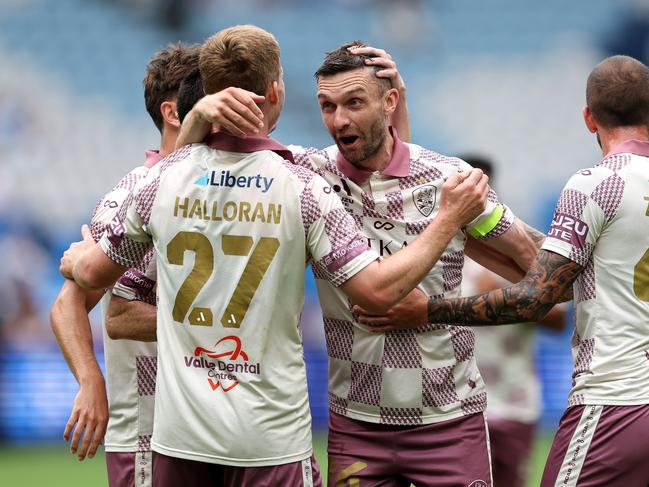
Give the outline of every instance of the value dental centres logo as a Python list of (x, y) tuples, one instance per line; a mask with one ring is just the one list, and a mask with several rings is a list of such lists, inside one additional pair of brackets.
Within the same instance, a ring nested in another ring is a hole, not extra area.
[(260, 375), (260, 363), (250, 363), (247, 353), (243, 350), (240, 338), (232, 335), (222, 338), (216, 342), (212, 350), (197, 346), (193, 356), (185, 356), (184, 359), (186, 367), (207, 369), (207, 381), (212, 390), (222, 389), (224, 392), (228, 392), (240, 384), (239, 375), (244, 374)]

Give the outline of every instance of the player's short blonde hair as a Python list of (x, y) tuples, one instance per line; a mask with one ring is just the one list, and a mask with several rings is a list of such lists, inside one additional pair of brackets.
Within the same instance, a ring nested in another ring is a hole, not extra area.
[(199, 66), (206, 95), (214, 93), (230, 86), (242, 88), (263, 96), (273, 81), (279, 81), (281, 69), (279, 44), (272, 34), (258, 27), (251, 25), (240, 25), (222, 30), (210, 37), (203, 45), (200, 53)]

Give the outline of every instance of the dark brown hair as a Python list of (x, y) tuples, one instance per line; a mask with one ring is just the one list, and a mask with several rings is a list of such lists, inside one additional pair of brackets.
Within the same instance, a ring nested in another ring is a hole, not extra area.
[(632, 57), (618, 55), (607, 58), (595, 67), (588, 77), (586, 93), (587, 104), (595, 120), (602, 126), (608, 128), (627, 126), (649, 126), (649, 68)]
[(188, 45), (180, 42), (172, 44), (156, 53), (151, 59), (147, 65), (145, 77), (143, 81), (145, 103), (147, 111), (153, 120), (157, 128), (162, 132), (163, 120), (160, 107), (163, 102), (176, 99), (178, 90), (182, 81), (198, 64), (200, 45)]
[[(335, 50), (326, 53), (325, 58), (320, 66), (315, 73), (314, 76), (317, 80), (323, 77), (354, 70), (361, 68), (372, 68), (377, 72), (384, 68), (375, 66), (369, 66), (365, 64), (365, 60), (372, 58), (368, 55), (359, 55), (353, 54), (347, 49), (354, 46), (363, 47), (367, 45), (361, 41), (354, 41), (342, 45)], [(376, 83), (382, 92), (391, 88), (391, 83), (388, 79), (375, 77)]]

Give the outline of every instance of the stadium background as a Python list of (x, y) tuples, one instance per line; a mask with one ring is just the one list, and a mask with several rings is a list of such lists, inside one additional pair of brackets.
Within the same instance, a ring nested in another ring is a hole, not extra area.
[[(276, 138), (285, 143), (324, 146), (330, 143), (319, 117), (313, 75), (325, 52), (348, 40), (361, 39), (392, 53), (407, 84), (413, 141), (446, 154), (480, 153), (495, 158), (498, 172), (495, 188), (516, 213), (545, 232), (560, 187), (574, 170), (597, 161), (599, 154), (594, 138), (583, 128), (581, 114), (586, 76), (594, 64), (609, 54), (624, 53), (649, 62), (649, 2), (638, 0), (547, 0), (540, 2), (513, 0), (373, 0), (237, 0), (0, 0), (0, 257), (0, 485), (104, 485), (105, 468), (101, 457), (77, 466), (60, 438), (77, 386), (57, 348), (48, 324), (48, 312), (61, 282), (57, 269), (59, 256), (87, 220), (97, 199), (134, 165), (141, 163), (143, 150), (157, 145), (159, 136), (144, 109), (141, 82), (147, 60), (158, 49), (173, 40), (199, 41), (221, 28), (238, 23), (254, 23), (273, 32), (281, 44), (288, 96)], [(552, 433), (565, 406), (571, 371), (569, 341), (573, 323), (562, 335), (539, 332), (536, 361), (543, 385), (544, 412), (529, 485), (535, 485)], [(326, 356), (316, 290), (311, 277), (303, 319), (311, 402), (319, 455), (324, 459), (324, 433), (326, 426)], [(95, 346), (101, 355), (99, 320), (95, 311)]]

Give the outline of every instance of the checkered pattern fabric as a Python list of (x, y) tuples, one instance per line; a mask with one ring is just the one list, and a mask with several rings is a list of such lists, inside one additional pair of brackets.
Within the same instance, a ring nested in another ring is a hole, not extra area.
[[(106, 376), (109, 405), (109, 421), (105, 441), (106, 451), (137, 451), (139, 447), (139, 438), (150, 435), (153, 415), (153, 397), (148, 395), (142, 403), (140, 393), (147, 389), (147, 381), (142, 382), (140, 366), (136, 357), (143, 356), (154, 359), (158, 349), (155, 343), (150, 343), (110, 339), (104, 327), (104, 355), (107, 372)], [(113, 189), (98, 202), (93, 213), (90, 227), (93, 238), (98, 241), (105, 235), (110, 235), (115, 243), (119, 241), (123, 228), (118, 215), (124, 215), (128, 203), (137, 184), (147, 176), (149, 169), (144, 166), (139, 166), (124, 176)], [(134, 291), (127, 299), (140, 299), (155, 305), (155, 290), (153, 284), (147, 293), (141, 290), (139, 298)], [(139, 262), (138, 267), (127, 271), (120, 281), (129, 276), (134, 276), (138, 271), (150, 264), (148, 258)], [(105, 314), (113, 293), (107, 293), (102, 300), (102, 307)], [(122, 285), (118, 282), (112, 292)], [(155, 368), (152, 375), (155, 384)]]
[[(356, 321), (350, 310), (339, 304), (346, 302), (346, 297), (327, 282), (332, 279), (322, 264), (313, 265), (315, 278), (319, 280), (320, 300), (325, 318), (325, 333), (329, 357), (329, 406), (332, 411), (360, 420), (393, 425), (413, 425), (437, 422), (482, 410), (485, 403), (481, 395), (484, 391), (473, 353), (474, 337), (471, 329), (432, 325), (409, 331), (393, 332), (378, 336), (369, 332)], [(414, 145), (407, 145), (409, 173), (402, 177), (389, 177), (373, 173), (367, 182), (358, 184), (346, 176), (336, 165), (338, 150), (333, 146), (320, 151), (291, 146), (296, 162), (321, 174), (341, 199), (347, 214), (352, 215), (372, 248), (384, 257), (388, 257), (416, 238), (435, 217), (438, 211), (443, 182), (452, 174), (470, 169), (469, 165), (456, 158), (450, 158)], [(432, 296), (459, 296), (461, 283), (465, 236), (459, 231), (422, 284), (423, 291)], [(502, 218), (485, 238), (492, 238), (501, 234), (511, 226), (513, 215), (506, 207)], [(490, 215), (498, 203), (496, 194), (492, 192), (484, 217)], [(348, 236), (334, 225), (327, 222), (328, 234)]]
[(649, 348), (645, 325), (648, 319), (646, 290), (649, 285), (644, 277), (649, 264), (646, 260), (649, 230), (649, 142), (627, 141), (596, 166), (578, 171), (567, 183), (559, 199), (551, 227), (543, 247), (579, 264), (583, 269), (574, 284), (577, 319), (572, 349), (574, 363), (573, 382), (569, 404), (628, 404), (649, 403), (649, 363), (646, 352)]
[(138, 356), (136, 359), (136, 365), (138, 384), (138, 394), (141, 396), (150, 396), (155, 395), (157, 366), (157, 357), (143, 356)]

